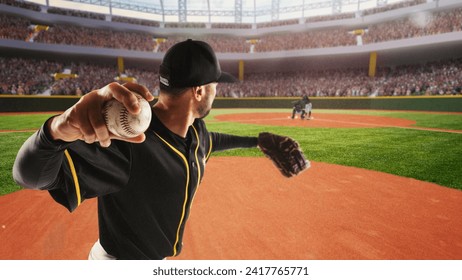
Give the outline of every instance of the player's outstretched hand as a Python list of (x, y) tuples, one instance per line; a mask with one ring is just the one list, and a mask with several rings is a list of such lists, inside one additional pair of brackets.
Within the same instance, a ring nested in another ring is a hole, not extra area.
[[(84, 96), (74, 105), (67, 110), (62, 114), (53, 118), (48, 124), (49, 130), (53, 139), (71, 142), (79, 139), (89, 143), (99, 142), (101, 146), (106, 147), (110, 145), (112, 139), (120, 139), (118, 137), (109, 132), (106, 126), (102, 111), (105, 102), (111, 99), (115, 99), (122, 103), (129, 112), (135, 114), (139, 114), (140, 108), (138, 99), (133, 92), (137, 93), (144, 97), (147, 101), (152, 101), (153, 97), (146, 87), (133, 83), (127, 83), (123, 85), (114, 82), (100, 89), (92, 91)], [(138, 143), (144, 141), (146, 135), (142, 134), (135, 137), (122, 139), (125, 141)]]
[(306, 159), (304, 154), (298, 143), (290, 137), (278, 135), (266, 132), (261, 132), (258, 137), (258, 146), (263, 153), (271, 160), (284, 176), (289, 177), (297, 175), (304, 170), (310, 167), (310, 162)]

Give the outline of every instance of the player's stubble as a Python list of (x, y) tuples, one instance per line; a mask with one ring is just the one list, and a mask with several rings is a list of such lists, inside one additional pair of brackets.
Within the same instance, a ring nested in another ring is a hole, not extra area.
[(207, 84), (205, 87), (205, 95), (200, 104), (198, 108), (198, 113), (201, 119), (205, 118), (210, 112), (212, 108), (212, 105), (216, 95), (216, 89), (217, 83), (210, 83), (212, 84)]

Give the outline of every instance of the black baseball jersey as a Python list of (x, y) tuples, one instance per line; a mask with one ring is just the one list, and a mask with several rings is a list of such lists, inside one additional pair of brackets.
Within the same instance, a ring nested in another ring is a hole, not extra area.
[(302, 110), (303, 108), (304, 110), (305, 104), (303, 100), (297, 100), (299, 101), (295, 101), (293, 104), (295, 105), (293, 107), (297, 112)]
[(136, 144), (114, 140), (108, 148), (103, 148), (98, 144), (87, 144), (83, 141), (67, 142), (51, 140), (46, 125), (28, 139), (19, 152), (12, 172), (17, 183), (27, 188), (47, 190), (56, 201), (72, 211), (86, 199), (98, 197), (98, 214), (100, 242), (107, 252), (119, 259), (161, 259), (179, 254), (182, 247), (182, 240), (185, 224), (188, 218), (192, 201), (206, 170), (206, 163), (213, 151), (242, 147), (256, 147), (257, 137), (244, 137), (208, 132), (202, 119), (197, 119), (189, 129), (186, 138), (182, 138), (168, 130), (153, 113), (150, 127), (146, 132), (146, 140), (140, 144)]

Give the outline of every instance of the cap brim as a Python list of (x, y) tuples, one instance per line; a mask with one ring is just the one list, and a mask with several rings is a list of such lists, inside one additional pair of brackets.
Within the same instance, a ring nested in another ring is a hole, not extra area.
[(238, 79), (236, 78), (232, 75), (226, 72), (221, 72), (221, 76), (219, 78), (217, 82), (222, 83), (233, 83), (238, 82)]

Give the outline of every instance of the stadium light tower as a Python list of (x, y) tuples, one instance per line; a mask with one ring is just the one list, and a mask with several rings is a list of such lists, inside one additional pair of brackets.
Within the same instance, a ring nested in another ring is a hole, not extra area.
[(112, 0), (109, 0), (109, 4), (108, 2), (109, 8), (109, 15), (112, 19), (112, 13), (113, 15), (112, 10)]
[(257, 20), (256, 5), (256, 0), (252, 1), (254, 2), (254, 11), (253, 9), (254, 15), (254, 22), (253, 22), (255, 26), (257, 21), (256, 18)]
[(332, 0), (332, 14), (337, 14), (341, 13), (342, 9), (342, 1), (340, 0)]
[(279, 18), (279, 10), (280, 4), (279, 0), (272, 0), (272, 12), (271, 10), (272, 17), (272, 21), (277, 21)]
[(162, 23), (165, 23), (165, 12), (164, 7), (163, 0), (160, 0), (160, 2), (162, 13)]
[(186, 0), (178, 0), (178, 12), (179, 22), (183, 22), (183, 23), (187, 21), (187, 9)]
[(211, 24), (211, 11), (210, 4), (210, 0), (207, 0), (207, 6), (208, 12), (207, 10), (208, 14), (208, 22), (206, 23)]
[(235, 0), (235, 23), (242, 23), (242, 0)]

